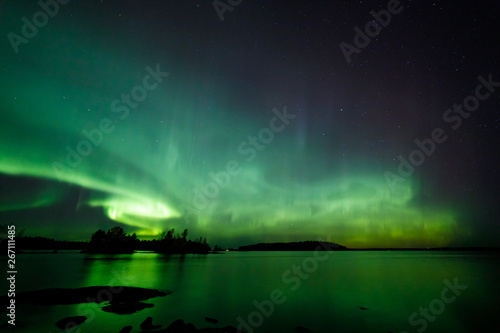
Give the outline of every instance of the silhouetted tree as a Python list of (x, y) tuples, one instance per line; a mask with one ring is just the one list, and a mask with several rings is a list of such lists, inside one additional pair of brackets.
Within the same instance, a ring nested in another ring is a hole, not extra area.
[(207, 240), (201, 237), (195, 241), (187, 240), (188, 233), (188, 229), (185, 229), (182, 234), (175, 235), (175, 231), (173, 228), (162, 232), (158, 235), (158, 239), (148, 240), (138, 240), (136, 234), (127, 235), (122, 227), (116, 226), (107, 231), (100, 229), (93, 233), (89, 242), (87, 252), (92, 253), (130, 253), (136, 249), (154, 251), (161, 253), (208, 253), (210, 250)]
[(104, 239), (106, 238), (106, 233), (104, 230), (100, 229), (93, 233), (91, 237), (91, 242), (96, 243), (100, 242)]
[(168, 230), (168, 231), (166, 235), (166, 240), (168, 241), (172, 241), (174, 237), (174, 233), (175, 229), (172, 229)]
[(185, 229), (182, 234), (174, 235), (174, 229), (171, 229), (166, 232), (162, 232), (158, 241), (156, 244), (156, 251), (162, 253), (207, 253), (211, 250), (209, 246), (206, 242), (206, 238), (204, 245), (201, 236), (198, 241), (192, 242), (194, 241), (187, 240), (188, 233), (188, 229)]
[(137, 239), (135, 234), (128, 237), (122, 227), (116, 226), (106, 232), (101, 229), (92, 234), (87, 251), (87, 252), (92, 253), (129, 253), (133, 252)]
[(118, 227), (120, 226), (116, 226), (108, 230), (107, 235), (109, 239), (122, 239), (126, 237), (126, 235), (123, 229), (124, 228)]

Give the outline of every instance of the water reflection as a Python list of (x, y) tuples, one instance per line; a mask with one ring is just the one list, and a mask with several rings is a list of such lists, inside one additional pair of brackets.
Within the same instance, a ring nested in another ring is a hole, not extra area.
[[(78, 288), (88, 286), (131, 286), (172, 291), (171, 295), (148, 300), (155, 306), (131, 315), (120, 316), (97, 310), (94, 322), (85, 324), (89, 332), (107, 327), (112, 331), (129, 324), (137, 326), (149, 315), (165, 326), (180, 318), (199, 327), (207, 327), (204, 317), (218, 318), (222, 325), (238, 325), (236, 317), (246, 318), (258, 309), (255, 304), (270, 299), (270, 293), (276, 289), (282, 290), (286, 301), (274, 307), (273, 312), (255, 332), (278, 331), (293, 331), (296, 326), (305, 327), (315, 332), (329, 332), (333, 329), (348, 332), (377, 331), (385, 332), (416, 331), (408, 322), (409, 316), (440, 296), (444, 280), (457, 278), (468, 287), (453, 304), (446, 304), (446, 310), (426, 329), (426, 333), (450, 331), (465, 333), (476, 327), (483, 327), (495, 317), (495, 299), (490, 296), (500, 294), (497, 278), (500, 274), (499, 256), (488, 254), (400, 252), (335, 252), (302, 279), (297, 288), (290, 288), (296, 284), (283, 279), (283, 273), (299, 265), (312, 254), (307, 252), (241, 253), (229, 253), (221, 255), (164, 255), (146, 252), (124, 255), (85, 255), (81, 254), (27, 255), (22, 257), (19, 285), (32, 286), (31, 290), (53, 287)], [(48, 321), (47, 327), (65, 316), (78, 315), (74, 306), (49, 307), (42, 311), (27, 306), (19, 308), (20, 317), (26, 325)], [(44, 313), (34, 317), (33, 313)], [(360, 306), (369, 309), (361, 311)], [(28, 276), (38, 276), (34, 280)]]

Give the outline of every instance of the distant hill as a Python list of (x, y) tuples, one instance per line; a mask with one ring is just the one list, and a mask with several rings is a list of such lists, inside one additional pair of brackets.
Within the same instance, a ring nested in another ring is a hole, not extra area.
[(316, 251), (334, 250), (332, 251), (341, 250), (346, 250), (346, 247), (335, 243), (330, 242), (310, 241), (304, 241), (300, 242), (278, 243), (260, 243), (252, 245), (241, 246), (236, 250), (241, 251), (313, 251), (318, 250)]

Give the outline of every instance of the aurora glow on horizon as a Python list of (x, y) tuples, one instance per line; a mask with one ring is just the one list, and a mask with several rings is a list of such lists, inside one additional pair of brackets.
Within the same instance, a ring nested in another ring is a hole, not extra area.
[[(348, 66), (337, 44), (353, 38), (352, 28), (367, 21), (370, 8), (359, 4), (325, 11), (336, 18), (322, 24), (303, 17), (297, 22), (276, 4), (264, 10), (250, 2), (240, 5), (222, 25), (208, 2), (202, 11), (194, 4), (152, 1), (146, 4), (74, 1), (60, 8), (60, 12), (15, 54), (7, 38), (2, 38), (0, 93), (0, 214), (3, 223), (15, 223), (30, 235), (40, 234), (56, 238), (85, 239), (98, 228), (118, 223), (128, 232), (148, 237), (170, 228), (190, 230), (191, 237), (206, 236), (211, 245), (233, 246), (257, 242), (306, 240), (322, 238), (351, 247), (395, 247), (492, 245), (500, 238), (495, 224), (499, 215), (492, 194), (498, 190), (499, 181), (494, 166), (486, 149), (477, 146), (475, 139), (493, 146), (493, 134), (478, 125), (486, 124), (498, 132), (500, 123), (493, 113), (498, 95), (491, 98), (455, 132), (440, 118), (444, 111), (467, 95), (476, 86), (476, 76), (492, 74), (498, 80), (495, 54), (470, 69), (454, 58), (433, 71), (432, 78), (420, 72), (435, 66), (420, 46), (401, 39), (400, 31), (415, 29), (402, 18), (416, 8), (401, 13), (387, 29)], [(415, 147), (414, 140), (428, 138), (435, 127), (442, 127), (451, 138), (392, 191), (383, 172), (397, 172), (399, 154), (406, 157)], [(39, 9), (36, 4), (23, 5), (12, 2), (2, 5), (1, 37), (21, 30), (21, 17), (33, 15)], [(89, 139), (81, 132), (107, 128), (87, 156), (70, 166), (80, 142)], [(210, 173), (226, 172), (232, 160), (235, 171), (225, 186), (221, 186), (199, 206), (200, 195), (209, 183), (216, 183)], [(286, 22), (309, 27), (312, 33), (296, 35)], [(357, 13), (338, 30), (331, 28), (345, 13)], [(123, 96), (146, 91), (145, 98), (127, 103)], [(281, 127), (281, 131), (266, 131), (257, 144), (251, 142), (264, 128)], [(169, 73), (155, 80), (152, 70)], [(324, 29), (332, 29), (333, 36), (321, 38)], [(148, 74), (149, 89), (139, 90)], [(277, 114), (287, 113), (296, 117), (283, 120)], [(324, 15), (307, 6), (308, 15)], [(461, 67), (461, 75), (456, 77), (455, 67)]]

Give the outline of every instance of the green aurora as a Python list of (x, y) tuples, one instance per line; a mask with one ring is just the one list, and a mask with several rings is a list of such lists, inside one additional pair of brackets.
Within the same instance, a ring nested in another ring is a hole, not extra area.
[[(436, 159), (427, 161), (395, 188), (389, 186), (384, 172), (397, 173), (398, 155), (413, 151), (415, 137), (424, 138), (436, 126), (418, 125), (418, 131), (394, 135), (384, 125), (370, 131), (363, 123), (350, 129), (346, 112), (376, 112), (377, 106), (368, 110), (369, 102), (358, 101), (356, 110), (350, 104), (357, 94), (342, 99), (342, 73), (337, 77), (339, 93), (333, 98), (313, 100), (306, 87), (286, 76), (272, 80), (269, 67), (261, 66), (259, 75), (246, 84), (236, 75), (219, 73), (224, 69), (231, 70), (231, 64), (217, 62), (226, 35), (214, 35), (215, 42), (202, 53), (187, 57), (175, 47), (190, 46), (166, 27), (162, 46), (149, 47), (146, 41), (155, 27), (133, 30), (113, 12), (94, 13), (94, 23), (86, 22), (86, 15), (97, 9), (97, 4), (87, 6), (70, 3), (26, 44), (20, 44), (18, 54), (14, 53), (7, 38), (2, 39), (0, 93), (0, 173), (9, 185), (2, 194), (0, 213), (28, 233), (82, 240), (97, 227), (113, 221), (143, 237), (153, 236), (168, 228), (189, 229), (191, 235), (205, 235), (211, 244), (234, 245), (253, 242), (325, 239), (351, 247), (407, 247), (460, 245), (474, 242), (470, 208), (479, 198), (467, 205), (455, 205), (452, 194), (441, 200), (439, 193), (452, 191), (435, 181)], [(2, 36), (21, 29), (21, 17), (37, 11), (36, 5), (24, 6), (8, 3), (10, 15), (2, 17)], [(49, 215), (65, 206), (72, 214), (40, 219), (22, 213), (31, 210)], [(405, 102), (407, 106), (396, 111), (403, 114), (419, 107), (415, 102)], [(328, 128), (323, 127), (320, 115), (329, 113), (334, 108), (338, 113), (328, 117)], [(68, 193), (79, 193), (67, 208)], [(127, 104), (127, 95), (140, 96)], [(104, 22), (107, 30), (104, 38), (100, 24)], [(284, 69), (274, 64), (275, 74)], [(433, 112), (439, 115), (445, 109), (437, 108)]]

